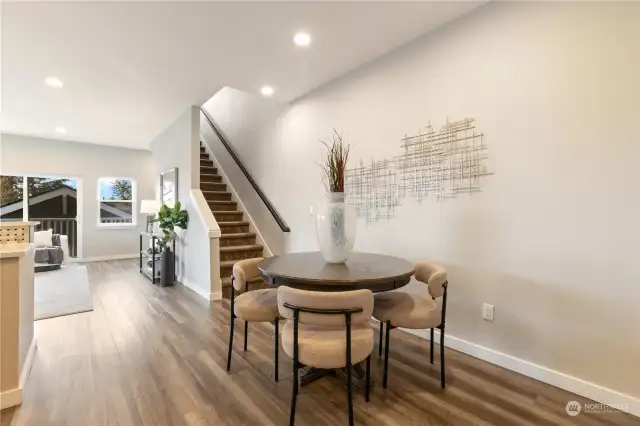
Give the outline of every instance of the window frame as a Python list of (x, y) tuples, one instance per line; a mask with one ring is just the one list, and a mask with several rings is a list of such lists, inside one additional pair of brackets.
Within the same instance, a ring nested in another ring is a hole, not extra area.
[[(137, 181), (131, 177), (110, 177), (102, 176), (97, 179), (97, 205), (96, 226), (100, 229), (127, 229), (136, 228), (138, 225), (138, 219), (137, 214), (138, 210), (137, 201), (138, 194), (137, 193)], [(131, 202), (132, 204), (131, 223), (103, 223), (101, 220), (101, 203), (110, 201), (125, 202)], [(101, 182), (105, 180), (111, 181), (118, 180), (127, 180), (131, 181), (132, 187), (132, 193), (131, 200), (105, 200), (101, 199)]]

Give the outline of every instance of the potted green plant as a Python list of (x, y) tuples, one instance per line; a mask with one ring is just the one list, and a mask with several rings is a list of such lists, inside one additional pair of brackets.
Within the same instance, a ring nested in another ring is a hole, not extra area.
[(172, 208), (165, 204), (160, 208), (157, 220), (163, 235), (159, 240), (159, 243), (162, 248), (161, 261), (161, 276), (160, 285), (167, 286), (173, 285), (175, 273), (175, 254), (171, 249), (171, 243), (175, 240), (177, 235), (175, 231), (176, 227), (183, 229), (187, 229), (188, 219), (188, 212), (181, 209), (181, 203), (177, 200)]

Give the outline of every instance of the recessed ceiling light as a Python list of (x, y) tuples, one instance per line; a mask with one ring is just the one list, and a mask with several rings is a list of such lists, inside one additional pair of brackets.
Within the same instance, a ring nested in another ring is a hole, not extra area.
[(261, 89), (261, 94), (265, 96), (269, 96), (273, 95), (274, 91), (274, 89), (270, 86), (263, 86)]
[(309, 35), (305, 33), (300, 32), (300, 33), (295, 34), (294, 39), (294, 43), (299, 46), (308, 46), (310, 43), (311, 39)]
[(67, 132), (67, 131), (66, 127), (62, 126), (57, 126), (55, 129), (56, 132), (60, 134), (66, 134)]
[(64, 86), (63, 82), (59, 79), (55, 77), (47, 77), (45, 80), (46, 84), (51, 87), (57, 88), (61, 88)]

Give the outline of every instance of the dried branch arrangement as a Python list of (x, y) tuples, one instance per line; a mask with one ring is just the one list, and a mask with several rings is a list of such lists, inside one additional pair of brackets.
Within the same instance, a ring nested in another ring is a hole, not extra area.
[(323, 182), (327, 192), (344, 192), (345, 186), (345, 173), (350, 147), (350, 145), (345, 145), (341, 135), (334, 129), (332, 136), (329, 140), (319, 140), (327, 149), (323, 154), (323, 162), (318, 164), (323, 172)]

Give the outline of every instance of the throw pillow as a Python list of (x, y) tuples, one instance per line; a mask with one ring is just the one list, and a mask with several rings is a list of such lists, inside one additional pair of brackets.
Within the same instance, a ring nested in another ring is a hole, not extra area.
[(34, 243), (37, 248), (52, 247), (53, 245), (52, 238), (53, 232), (52, 228), (46, 231), (42, 231), (34, 232)]

